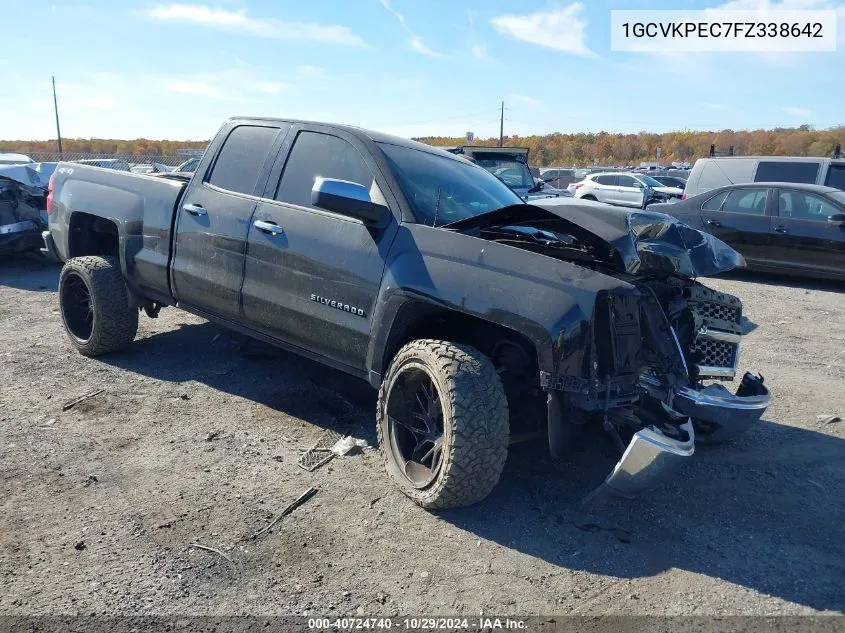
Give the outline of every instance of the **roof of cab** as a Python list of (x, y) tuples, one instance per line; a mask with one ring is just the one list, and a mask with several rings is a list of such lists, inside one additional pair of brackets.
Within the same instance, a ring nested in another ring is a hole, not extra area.
[(261, 122), (316, 125), (328, 127), (347, 132), (361, 139), (419, 150), (449, 158), (453, 160), (459, 160), (455, 155), (439, 148), (405, 138), (370, 130), (356, 126), (326, 122), (305, 120), (265, 117), (252, 117), (238, 116), (228, 119), (227, 123), (238, 123)]

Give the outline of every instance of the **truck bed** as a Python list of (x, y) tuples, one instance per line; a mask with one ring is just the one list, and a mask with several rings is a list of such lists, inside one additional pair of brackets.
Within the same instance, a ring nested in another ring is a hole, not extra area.
[(118, 229), (120, 257), (126, 268), (125, 273), (131, 285), (144, 294), (165, 301), (171, 296), (168, 271), (175, 210), (187, 185), (184, 181), (108, 169), (62, 161), (57, 168), (53, 185), (54, 197), (49, 223), (57, 254), (63, 261), (73, 257), (78, 240), (90, 235), (92, 227), (85, 224), (88, 219), (97, 224), (92, 228), (105, 227), (103, 220), (110, 222)]

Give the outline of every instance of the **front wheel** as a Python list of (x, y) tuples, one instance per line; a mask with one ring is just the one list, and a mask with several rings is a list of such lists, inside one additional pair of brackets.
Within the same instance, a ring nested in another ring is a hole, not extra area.
[(497, 484), (506, 461), (509, 439), (508, 406), (502, 383), (490, 359), (473, 347), (444, 341), (423, 339), (409, 343), (396, 354), (381, 385), (377, 408), (377, 426), (379, 441), (387, 470), (404, 494), (424, 508), (449, 508), (470, 505), (484, 499)]
[(62, 319), (71, 342), (83, 356), (96, 356), (122, 350), (134, 340), (138, 325), (138, 309), (130, 304), (129, 296), (117, 259), (110, 257), (86, 256), (69, 259), (61, 271), (58, 292)]

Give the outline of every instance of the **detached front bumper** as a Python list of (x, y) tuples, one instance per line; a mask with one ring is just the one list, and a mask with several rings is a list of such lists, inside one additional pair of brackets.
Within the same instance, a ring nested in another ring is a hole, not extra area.
[(678, 427), (688, 436), (684, 441), (671, 438), (652, 428), (642, 429), (635, 434), (618, 463), (602, 484), (586, 498), (585, 503), (610, 492), (628, 498), (633, 498), (660, 485), (668, 479), (686, 459), (694, 454), (695, 446), (695, 438), (692, 422), (688, 421)]
[(619, 461), (600, 487), (591, 493), (585, 502), (611, 492), (629, 499), (657, 487), (669, 479), (683, 462), (694, 454), (696, 441), (718, 443), (732, 440), (744, 433), (760, 418), (771, 403), (772, 398), (761, 377), (746, 373), (736, 393), (731, 393), (721, 384), (713, 384), (698, 390), (686, 386), (675, 391), (672, 409), (688, 419), (678, 427), (687, 437), (682, 440), (668, 437), (656, 429), (646, 428), (635, 433)]
[(719, 443), (733, 440), (745, 432), (761, 417), (772, 401), (772, 396), (763, 383), (763, 378), (747, 372), (735, 394), (731, 393), (721, 384), (712, 384), (700, 390), (685, 387), (676, 392), (673, 404), (675, 410), (691, 418), (694, 423), (697, 441)]

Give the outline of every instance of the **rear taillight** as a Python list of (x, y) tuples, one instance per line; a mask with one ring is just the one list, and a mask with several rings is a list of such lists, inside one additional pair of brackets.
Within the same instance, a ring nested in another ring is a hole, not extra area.
[(687, 199), (687, 195), (685, 193), (681, 196), (681, 200), (683, 201)]
[(576, 190), (583, 186), (584, 183), (582, 182), (578, 183), (574, 183), (576, 184), (574, 186)]
[(46, 201), (46, 211), (49, 215), (52, 211), (53, 203), (53, 194), (55, 178), (55, 173), (50, 176), (48, 187), (48, 193)]

